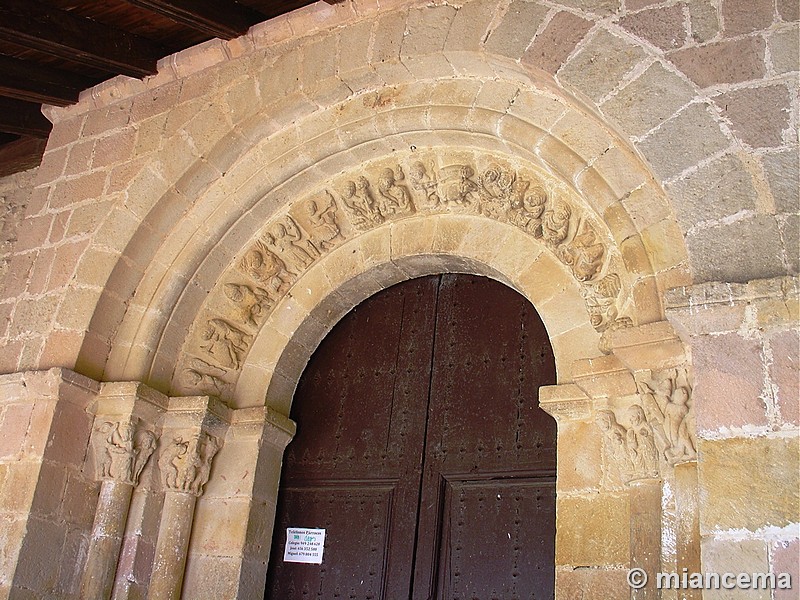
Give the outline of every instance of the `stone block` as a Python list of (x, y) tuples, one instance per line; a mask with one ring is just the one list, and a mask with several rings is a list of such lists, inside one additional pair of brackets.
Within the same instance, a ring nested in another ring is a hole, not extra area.
[(76, 178), (64, 180), (56, 184), (49, 198), (49, 207), (55, 209), (62, 208), (86, 200), (95, 199), (101, 197), (106, 183), (107, 175), (106, 171), (95, 171)]
[(209, 498), (204, 495), (197, 503), (192, 530), (190, 553), (197, 553), (209, 556), (234, 556), (243, 553), (251, 501), (245, 498), (241, 499), (227, 498), (223, 499)]
[(7, 405), (0, 415), (0, 459), (9, 459), (18, 458), (22, 452), (30, 424), (33, 407), (33, 403), (25, 403), (21, 404), (15, 403)]
[(609, 131), (597, 125), (597, 123), (576, 111), (568, 111), (550, 128), (550, 133), (556, 137), (588, 163), (593, 159), (601, 155), (612, 146), (613, 140)]
[(628, 495), (600, 494), (596, 493), (586, 497), (562, 497), (557, 502), (556, 565), (589, 566), (610, 566), (629, 563), (630, 509)]
[(556, 77), (566, 84), (580, 91), (596, 103), (618, 86), (621, 79), (647, 56), (644, 50), (601, 28), (558, 72)]
[(737, 156), (732, 154), (723, 156), (705, 165), (683, 178), (664, 186), (672, 199), (676, 214), (682, 229), (687, 230), (699, 223), (718, 220), (745, 211), (752, 211), (756, 209), (757, 193), (748, 170)]
[(655, 46), (665, 51), (679, 48), (684, 45), (686, 38), (686, 32), (684, 20), (683, 9), (682, 5), (673, 5), (643, 11), (627, 15), (619, 20), (620, 25), (633, 34), (649, 42)]
[(800, 20), (800, 6), (792, 0), (778, 0), (776, 2), (778, 13), (782, 20), (786, 22), (795, 22)]
[(795, 523), (800, 509), (800, 458), (798, 437), (785, 438), (735, 438), (715, 440), (702, 440), (700, 444), (699, 479), (701, 488), (700, 501), (701, 533), (706, 534), (733, 529), (755, 531), (772, 526), (779, 528)]
[(681, 78), (668, 70), (656, 61), (641, 75), (623, 88), (601, 106), (603, 113), (614, 119), (625, 132), (632, 136), (641, 136), (667, 120), (681, 108), (689, 103), (695, 96), (693, 88)]
[(719, 106), (724, 116), (730, 121), (737, 136), (746, 144), (754, 148), (778, 147), (783, 145), (783, 131), (789, 128), (789, 117), (791, 106), (788, 88), (783, 85), (772, 85), (763, 87), (740, 89), (726, 92), (714, 98), (715, 103)]
[(790, 214), (785, 217), (780, 224), (781, 238), (782, 244), (784, 248), (783, 254), (785, 263), (788, 267), (788, 272), (792, 274), (796, 274), (800, 273), (800, 214)]
[(340, 73), (346, 73), (359, 70), (368, 66), (369, 51), (372, 23), (371, 21), (362, 21), (364, 22), (350, 25), (341, 29), (338, 33), (338, 45), (339, 51), (338, 66)]
[(474, 51), (478, 50), (485, 37), (488, 28), (494, 16), (497, 6), (496, 0), (475, 0), (464, 3), (458, 10), (452, 21), (444, 47), (445, 51)]
[(668, 58), (695, 83), (702, 88), (725, 83), (737, 83), (762, 78), (767, 71), (764, 63), (765, 43), (762, 37), (746, 37), (741, 39), (729, 40), (675, 51), (669, 54)]
[(761, 346), (758, 341), (744, 338), (735, 333), (695, 337), (692, 342), (692, 353), (695, 377), (694, 399), (698, 432), (715, 431), (723, 428), (767, 425), (764, 402), (761, 397), (764, 379), (764, 369)]
[(740, 282), (783, 275), (785, 271), (783, 264), (778, 224), (774, 217), (766, 215), (759, 215), (687, 234), (686, 244), (696, 282), (719, 281)]
[(600, 456), (602, 443), (598, 428), (594, 423), (583, 421), (564, 421), (559, 423), (558, 447), (557, 445), (558, 459), (557, 489), (559, 493), (568, 492), (582, 492), (599, 489), (602, 476)]
[(680, 174), (685, 170), (712, 155), (728, 147), (731, 143), (722, 131), (705, 104), (692, 104), (655, 130), (637, 146), (641, 150), (663, 182)]
[(725, 0), (721, 4), (721, 13), (726, 37), (733, 37), (765, 29), (772, 25), (775, 6), (773, 0)]
[(789, 213), (796, 212), (800, 206), (800, 162), (796, 148), (789, 151), (767, 154), (761, 158), (770, 188), (775, 206), (777, 211)]
[(187, 598), (236, 598), (239, 579), (240, 566), (242, 559), (238, 557), (227, 557), (207, 556), (191, 552), (187, 560), (184, 578), (184, 584), (181, 596)]
[(796, 426), (800, 425), (800, 380), (798, 376), (798, 366), (800, 362), (800, 335), (797, 330), (790, 329), (772, 335), (768, 342), (772, 355), (772, 362), (768, 365), (769, 375), (772, 384), (777, 386), (776, 396), (782, 422)]
[[(741, 540), (705, 539), (702, 543), (701, 551), (703, 570), (707, 573), (715, 573), (720, 574), (731, 573), (736, 576), (740, 574), (769, 573), (767, 542), (760, 540)], [(741, 599), (764, 600), (771, 600), (772, 596), (770, 589), (754, 589), (750, 590), (740, 589), (727, 590), (723, 589), (710, 589), (703, 592), (703, 597), (715, 600)]]
[(593, 23), (570, 12), (562, 11), (555, 14), (542, 32), (537, 35), (522, 57), (522, 62), (543, 70), (551, 74), (555, 74), (578, 44), (582, 40), (592, 27)]
[(373, 31), (372, 63), (395, 62), (399, 61), (400, 49), (403, 43), (407, 13), (403, 11), (387, 14), (378, 21)]
[(790, 72), (796, 72), (800, 63), (800, 46), (797, 42), (800, 32), (797, 22), (792, 25), (772, 32), (768, 39), (768, 45), (770, 52), (770, 56), (773, 67), (776, 74), (782, 74)]
[(406, 55), (427, 54), (439, 51), (443, 48), (450, 26), (456, 14), (456, 8), (446, 5), (427, 6), (410, 10), (406, 26), (407, 35), (403, 39), (400, 55)]
[(701, 43), (707, 42), (713, 39), (720, 31), (720, 25), (717, 7), (706, 0), (689, 0), (688, 5), (690, 17), (690, 26), (692, 39), (696, 42)]
[(497, 26), (489, 35), (485, 43), (485, 47), (487, 51), (506, 56), (513, 59), (517, 59), (521, 57), (530, 44), (537, 30), (550, 9), (535, 2), (529, 2), (525, 0), (513, 0)]
[(33, 516), (28, 519), (27, 532), (20, 553), (19, 560), (14, 576), (14, 585), (35, 592), (39, 598), (44, 597), (46, 592), (54, 589), (57, 585), (59, 564), (66, 538), (67, 529), (65, 525), (37, 518)]
[(580, 566), (573, 569), (556, 570), (556, 598), (561, 599), (595, 598), (614, 599), (621, 599), (628, 598), (630, 594), (630, 588), (627, 582), (627, 569), (611, 568), (588, 568), (584, 566)]
[(791, 541), (780, 541), (772, 543), (771, 554), (771, 567), (770, 571), (777, 575), (781, 573), (787, 573), (791, 575), (792, 589), (775, 590), (774, 595), (774, 600), (792, 600), (796, 598), (798, 585), (800, 585), (800, 562), (798, 558), (800, 555), (800, 541), (796, 538)]

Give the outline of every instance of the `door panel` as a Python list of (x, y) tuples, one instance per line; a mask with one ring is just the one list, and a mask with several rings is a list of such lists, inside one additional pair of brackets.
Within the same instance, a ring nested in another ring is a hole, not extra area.
[[(408, 281), (380, 293), (353, 310), (325, 339), (307, 366), (296, 393), (291, 416), (298, 422), (298, 434), (287, 449), (267, 586), (267, 598), (371, 598), (427, 600), (432, 599), (553, 598), (555, 519), (555, 421), (538, 407), (538, 387), (555, 382), (555, 363), (544, 326), (530, 303), (509, 288), (485, 278), (460, 275), (442, 275)], [(323, 527), (327, 531), (323, 566), (282, 563), (286, 527)]]

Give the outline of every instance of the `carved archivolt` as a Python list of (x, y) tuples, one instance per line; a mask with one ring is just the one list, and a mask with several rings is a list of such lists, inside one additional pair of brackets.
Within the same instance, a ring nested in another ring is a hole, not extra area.
[(284, 296), (305, 270), (338, 245), (382, 224), (421, 214), (472, 214), (511, 224), (539, 241), (567, 267), (579, 284), (593, 327), (601, 333), (633, 324), (631, 318), (623, 315), (630, 302), (619, 255), (610, 235), (601, 222), (583, 208), (572, 191), (547, 174), (517, 169), (494, 157), (461, 153), (458, 159), (410, 154), (406, 159), (369, 165), (359, 173), (333, 179), (328, 186), (290, 205), (286, 212), (276, 215), (224, 275), (218, 293), (212, 292), (205, 304), (202, 318), (192, 331), (177, 371), (179, 391), (227, 397), (256, 333), (280, 298)]
[(692, 388), (687, 370), (682, 368), (658, 372), (651, 372), (637, 377), (640, 404), (634, 403), (621, 412), (623, 424), (617, 418), (617, 413), (609, 409), (598, 410), (595, 414), (595, 421), (603, 435), (602, 447), (605, 483), (613, 485), (616, 479), (624, 483), (639, 479), (658, 478), (662, 476), (666, 467), (696, 459), (696, 447), (694, 412), (691, 400)]
[(125, 421), (107, 421), (102, 423), (96, 428), (94, 441), (96, 476), (98, 480), (113, 480), (137, 486), (140, 475), (157, 445), (157, 437), (153, 432), (139, 426), (135, 422)]

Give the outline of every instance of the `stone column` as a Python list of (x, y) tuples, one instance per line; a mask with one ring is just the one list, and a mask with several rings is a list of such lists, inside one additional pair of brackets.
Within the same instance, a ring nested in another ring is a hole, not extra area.
[[(137, 383), (108, 383), (103, 386), (94, 405), (95, 422), (92, 446), (96, 479), (101, 483), (101, 487), (84, 570), (81, 582), (80, 598), (107, 600), (111, 597), (133, 491), (157, 444), (157, 437), (148, 424), (156, 420), (160, 408), (148, 401), (145, 387)], [(141, 419), (136, 413), (140, 413), (146, 420)]]
[(109, 600), (112, 593), (117, 564), (124, 534), (133, 490), (156, 445), (156, 437), (153, 432), (138, 425), (139, 419), (133, 416), (113, 421), (98, 416), (93, 443), (94, 447), (96, 476), (101, 483), (101, 488), (84, 571), (81, 584), (81, 598)]
[[(222, 445), (221, 434), (230, 417), (220, 419), (220, 412), (230, 412), (225, 407), (208, 397), (172, 398), (162, 434), (162, 442), (158, 464), (164, 489), (164, 500), (148, 596), (148, 600), (176, 600), (180, 598), (196, 503), (210, 475), (213, 458)], [(213, 436), (209, 430), (218, 434)]]
[[(700, 525), (698, 506), (698, 486), (697, 461), (675, 464), (675, 490), (677, 521), (676, 543), (678, 573), (682, 573), (684, 569), (689, 573), (702, 573), (700, 546), (701, 548)], [(702, 596), (702, 591), (697, 589), (684, 589), (680, 591), (679, 600), (699, 600)]]
[(661, 566), (661, 515), (662, 483), (660, 479), (637, 479), (629, 483), (631, 513), (630, 528), (630, 569), (642, 569), (647, 575), (647, 584), (641, 588), (632, 588), (630, 597), (634, 600), (654, 600), (661, 597), (656, 585), (656, 578)]

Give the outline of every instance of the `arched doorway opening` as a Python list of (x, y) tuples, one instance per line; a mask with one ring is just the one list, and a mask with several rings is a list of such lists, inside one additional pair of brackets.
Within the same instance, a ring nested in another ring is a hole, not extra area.
[[(382, 291), (356, 307), (324, 339), (304, 371), (293, 402), (292, 417), (298, 424), (298, 433), (286, 452), (265, 598), (383, 598), (552, 598), (554, 594), (556, 423), (538, 404), (538, 388), (556, 382), (554, 355), (544, 325), (530, 302), (512, 289), (485, 277), (448, 274), (412, 279)], [(313, 528), (326, 530), (322, 565), (283, 561), (288, 528)]]

